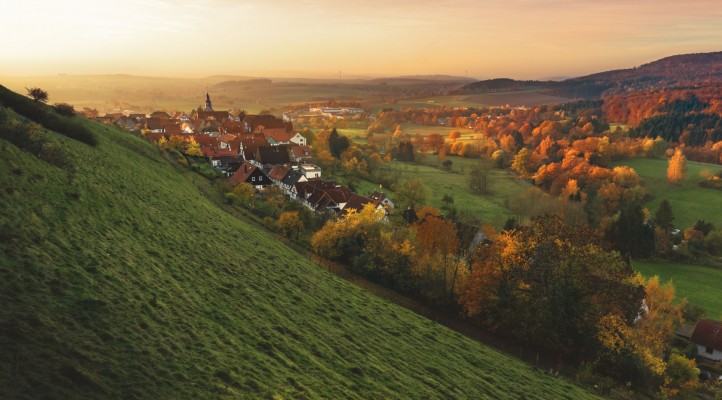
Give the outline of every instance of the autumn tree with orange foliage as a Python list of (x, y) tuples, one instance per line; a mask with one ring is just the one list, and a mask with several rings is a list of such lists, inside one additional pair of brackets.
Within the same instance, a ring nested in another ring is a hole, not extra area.
[(609, 375), (647, 389), (662, 389), (667, 395), (678, 393), (680, 389), (694, 386), (681, 370), (695, 367), (688, 362), (680, 364), (680, 359), (669, 356), (673, 337), (676, 330), (684, 321), (682, 312), (685, 302), (674, 302), (674, 290), (671, 284), (660, 285), (658, 277), (647, 279), (638, 274), (632, 278), (631, 282), (644, 288), (644, 301), (635, 317), (631, 320), (626, 316), (615, 313), (609, 313), (599, 320), (597, 339), (602, 347), (595, 362), (598, 369)]
[(459, 250), (459, 242), (455, 225), (452, 221), (441, 217), (432, 211), (423, 215), (422, 220), (413, 226), (419, 245), (418, 251), (419, 255), (416, 266), (416, 275), (422, 279), (421, 285), (422, 291), (429, 298), (433, 300), (449, 299), (453, 294), (460, 265), (455, 258)]
[(667, 179), (669, 183), (674, 184), (678, 184), (686, 179), (687, 171), (686, 159), (680, 148), (677, 148), (672, 156), (669, 160), (667, 172)]
[(619, 254), (604, 251), (596, 234), (586, 227), (566, 225), (557, 217), (540, 217), (517, 230), (497, 235), (493, 244), (476, 252), (469, 276), (458, 289), (459, 302), (467, 315), (477, 318), (489, 328), (510, 333), (517, 338), (559, 353), (575, 353), (575, 356), (593, 357), (598, 324), (603, 315), (614, 312), (631, 321), (639, 308), (642, 295), (638, 285), (630, 281), (633, 271)]

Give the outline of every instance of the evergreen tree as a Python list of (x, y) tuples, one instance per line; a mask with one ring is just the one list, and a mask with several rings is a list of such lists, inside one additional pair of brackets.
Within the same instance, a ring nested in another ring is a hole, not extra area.
[(336, 158), (340, 158), (341, 153), (345, 150), (350, 146), (350, 142), (347, 136), (343, 136), (338, 134), (336, 128), (333, 128), (329, 136), (328, 141), (329, 150), (332, 155)]
[(635, 203), (622, 208), (618, 219), (615, 221), (607, 235), (607, 239), (614, 245), (615, 249), (624, 255), (628, 255), (637, 258), (644, 258), (648, 257), (652, 254), (654, 247), (654, 231), (650, 226), (644, 223), (644, 214), (641, 205)]
[(667, 199), (664, 199), (660, 204), (658, 208), (655, 213), (655, 221), (658, 226), (667, 231), (671, 230), (674, 226), (673, 224), (674, 216), (672, 212), (671, 206)]

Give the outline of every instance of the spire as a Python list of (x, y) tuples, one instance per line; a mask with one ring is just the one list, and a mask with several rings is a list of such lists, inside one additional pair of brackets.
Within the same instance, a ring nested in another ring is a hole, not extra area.
[(213, 111), (212, 104), (208, 91), (206, 94), (205, 109), (206, 112), (211, 112)]

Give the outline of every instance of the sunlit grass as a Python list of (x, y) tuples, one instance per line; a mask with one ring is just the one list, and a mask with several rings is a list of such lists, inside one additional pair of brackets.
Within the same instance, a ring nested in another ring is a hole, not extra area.
[[(227, 215), (212, 204), (150, 144), (111, 127), (84, 121), (100, 138), (96, 148), (50, 133), (68, 152), (77, 170), (71, 176), (0, 139), (0, 182), (2, 202), (0, 213), (0, 386), (3, 397), (18, 399), (51, 398), (504, 398), (591, 398), (591, 394), (374, 296), (322, 270), (265, 233)], [(456, 185), (439, 173), (439, 184)]]
[(712, 267), (670, 262), (657, 262), (633, 261), (633, 267), (647, 277), (656, 275), (660, 277), (660, 282), (667, 282), (672, 280), (674, 286), (677, 299), (687, 298), (688, 302), (702, 306), (710, 318), (722, 319), (722, 296), (720, 296), (720, 287), (722, 287), (722, 270)]
[(620, 164), (629, 166), (635, 170), (643, 180), (644, 185), (653, 198), (644, 205), (652, 212), (655, 212), (662, 200), (667, 199), (670, 203), (675, 217), (674, 224), (682, 229), (692, 226), (699, 219), (703, 219), (708, 222), (712, 222), (717, 228), (722, 228), (722, 190), (699, 187), (698, 182), (704, 179), (703, 175), (717, 173), (722, 170), (722, 166), (692, 162), (687, 163), (688, 172), (687, 179), (678, 185), (669, 184), (666, 179), (666, 173), (668, 165), (667, 160), (660, 159), (637, 158), (620, 162)]

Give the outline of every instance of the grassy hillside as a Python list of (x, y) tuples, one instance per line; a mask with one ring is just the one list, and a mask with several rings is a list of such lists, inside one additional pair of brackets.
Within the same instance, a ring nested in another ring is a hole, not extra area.
[[(95, 147), (43, 130), (47, 140), (62, 148), (73, 167), (52, 165), (0, 138), (0, 333), (0, 398), (292, 398), (557, 398), (580, 399), (593, 397), (582, 389), (543, 373), (365, 292), (307, 262), (267, 234), (230, 217), (213, 206), (161, 156), (154, 146), (109, 127), (82, 120), (99, 139)], [(4, 129), (16, 115), (5, 113), (0, 125)]]
[(660, 282), (667, 282), (672, 279), (675, 289), (676, 297), (680, 299), (686, 297), (689, 303), (702, 306), (710, 318), (722, 318), (722, 298), (718, 289), (722, 286), (722, 270), (711, 267), (669, 262), (656, 262), (634, 261), (633, 266), (645, 276), (650, 277), (656, 275), (660, 277)]
[(716, 173), (722, 170), (722, 166), (718, 166), (693, 162), (687, 162), (688, 171), (687, 179), (679, 185), (669, 185), (666, 180), (666, 173), (668, 164), (667, 160), (657, 159), (638, 158), (623, 161), (619, 163), (629, 166), (635, 170), (643, 180), (645, 186), (654, 198), (644, 206), (653, 212), (657, 210), (661, 201), (666, 198), (670, 203), (675, 217), (674, 224), (683, 229), (691, 226), (700, 218), (712, 223), (717, 227), (722, 227), (722, 190), (700, 187), (696, 184), (704, 178), (700, 177), (704, 171)]

